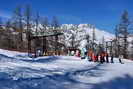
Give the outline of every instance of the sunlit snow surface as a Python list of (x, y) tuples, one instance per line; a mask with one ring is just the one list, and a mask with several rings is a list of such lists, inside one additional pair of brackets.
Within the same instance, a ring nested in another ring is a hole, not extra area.
[(125, 63), (123, 64), (119, 63), (117, 57), (114, 64), (108, 63), (109, 64), (105, 63), (104, 64), (89, 62), (86, 60), (81, 60), (81, 59), (77, 57), (61, 56), (51, 56), (35, 58), (29, 58), (28, 59), (27, 54), (23, 53), (9, 51), (0, 49), (0, 89), (133, 89), (133, 84), (132, 86), (133, 80), (133, 62), (128, 60), (121, 60)]

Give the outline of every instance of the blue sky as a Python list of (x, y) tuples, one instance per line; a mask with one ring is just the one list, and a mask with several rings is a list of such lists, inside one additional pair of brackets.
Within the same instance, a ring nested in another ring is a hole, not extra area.
[(52, 16), (57, 16), (61, 24), (65, 24), (63, 23), (70, 24), (76, 24), (85, 23), (92, 24), (101, 29), (106, 30), (110, 32), (113, 32), (114, 28), (117, 23), (119, 23), (120, 17), (123, 11), (126, 10), (129, 12), (129, 16), (133, 19), (133, 10), (132, 12), (133, 6), (133, 0), (1, 0), (0, 3), (0, 16), (6, 18), (10, 16), (11, 16), (12, 12), (17, 5), (20, 5), (29, 4), (32, 6), (33, 12), (39, 11), (39, 12), (42, 16), (46, 16), (50, 18), (52, 18)]

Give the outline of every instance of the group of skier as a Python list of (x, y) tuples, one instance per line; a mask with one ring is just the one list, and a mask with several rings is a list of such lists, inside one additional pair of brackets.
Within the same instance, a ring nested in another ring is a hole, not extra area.
[(114, 63), (114, 58), (112, 54), (110, 59), (109, 56), (110, 55), (106, 52), (102, 52), (98, 54), (99, 53), (96, 54), (91, 51), (90, 50), (87, 54), (89, 55), (86, 55), (87, 59), (90, 61), (98, 62), (102, 63), (106, 62), (107, 63), (112, 62), (110, 63)]
[[(105, 51), (99, 53), (95, 53), (91, 50), (81, 49), (83, 50), (76, 50), (75, 54), (73, 50), (71, 53), (73, 54), (70, 56), (74, 56), (81, 57), (81, 59), (84, 59), (90, 61), (104, 63), (104, 62), (109, 63), (114, 63), (114, 58), (113, 54), (111, 55), (110, 56), (107, 52), (103, 52)], [(121, 58), (122, 60), (122, 55), (120, 55), (119, 60), (120, 63), (123, 64)]]

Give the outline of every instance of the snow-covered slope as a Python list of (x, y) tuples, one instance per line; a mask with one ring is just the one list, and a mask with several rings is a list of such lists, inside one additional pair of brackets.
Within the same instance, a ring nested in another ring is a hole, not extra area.
[(10, 57), (14, 57), (18, 55), (22, 55), (20, 56), (24, 55), (23, 56), (25, 55), (26, 57), (27, 53), (22, 53), (14, 51), (11, 51), (0, 49), (0, 54), (3, 54)]
[(21, 59), (19, 58), (24, 59), (25, 59), (25, 58), (30, 60), (31, 58), (28, 57), (28, 53), (21, 53), (23, 52), (19, 53), (21, 52), (11, 51), (0, 49), (0, 57), (1, 61), (2, 59), (6, 60), (7, 59), (12, 59), (10, 58), (14, 59), (18, 58)]
[[(68, 56), (51, 56), (47, 57), (42, 57), (30, 60), (22, 60), (16, 57), (16, 61), (1, 61), (1, 56), (0, 59), (0, 89), (133, 89), (133, 84), (132, 86), (133, 78), (133, 73), (132, 69), (133, 67), (133, 63), (132, 61), (123, 59), (124, 64), (122, 64), (118, 63), (118, 59), (116, 57), (115, 59), (115, 63), (111, 64), (112, 63), (104, 63), (104, 64), (89, 62), (85, 60), (81, 60), (80, 58)], [(11, 54), (8, 56), (16, 55), (16, 52), (9, 51), (1, 50), (0, 54), (4, 55), (8, 55), (9, 52)], [(17, 54), (21, 55), (23, 54), (17, 52)], [(10, 58), (6, 60), (8, 60), (11, 58), (7, 57)], [(5, 59), (7, 58), (6, 56)]]

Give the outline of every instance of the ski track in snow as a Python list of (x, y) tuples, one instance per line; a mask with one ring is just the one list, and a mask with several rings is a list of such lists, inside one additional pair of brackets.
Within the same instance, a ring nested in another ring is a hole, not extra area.
[[(89, 62), (86, 60), (80, 60), (82, 59), (76, 57), (62, 56), (51, 56), (35, 58), (28, 58), (26, 54), (24, 53), (12, 52), (5, 50), (1, 50), (0, 48), (0, 89), (133, 89), (133, 84), (132, 86), (133, 78), (133, 72), (132, 70), (133, 66), (133, 62), (129, 60), (123, 60), (124, 64), (119, 63), (117, 58), (115, 58), (115, 62), (114, 64), (108, 63), (101, 64), (99, 63)], [(20, 56), (15, 56), (18, 55)]]

